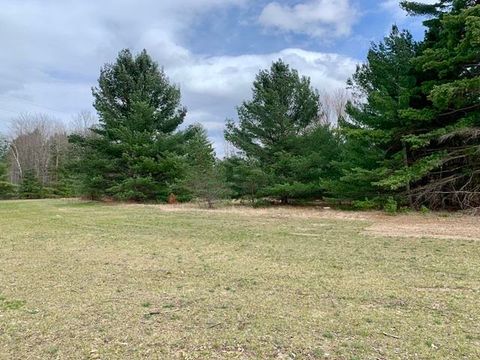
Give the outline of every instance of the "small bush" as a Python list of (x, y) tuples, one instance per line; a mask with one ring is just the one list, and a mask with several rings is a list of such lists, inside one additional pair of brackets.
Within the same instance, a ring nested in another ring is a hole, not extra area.
[(430, 209), (428, 208), (424, 205), (422, 205), (420, 209), (420, 211), (422, 214), (426, 214), (430, 212)]
[(386, 201), (384, 205), (384, 211), (390, 214), (396, 214), (398, 210), (398, 204), (396, 200), (391, 197), (389, 197)]
[(378, 201), (369, 199), (367, 199), (363, 200), (353, 201), (352, 205), (355, 210), (375, 210), (380, 208), (381, 207)]

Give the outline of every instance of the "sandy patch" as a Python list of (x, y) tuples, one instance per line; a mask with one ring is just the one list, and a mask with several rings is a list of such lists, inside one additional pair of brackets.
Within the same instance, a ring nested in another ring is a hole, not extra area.
[(123, 205), (127, 206), (156, 206), (160, 211), (175, 212), (209, 212), (271, 218), (287, 218), (349, 220), (366, 222), (365, 233), (377, 236), (453, 239), (480, 240), (480, 217), (458, 214), (433, 213), (425, 214), (414, 213), (391, 216), (381, 212), (341, 211), (316, 207), (274, 207), (257, 209), (248, 207), (236, 206), (224, 207), (212, 210), (208, 210), (192, 204), (182, 204), (178, 205)]

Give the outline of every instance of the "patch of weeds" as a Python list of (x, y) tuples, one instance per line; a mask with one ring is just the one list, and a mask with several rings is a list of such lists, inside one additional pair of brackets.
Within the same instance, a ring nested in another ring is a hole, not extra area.
[(328, 339), (332, 339), (334, 338), (334, 334), (330, 332), (326, 331), (328, 332), (324, 332), (323, 335), (323, 337)]
[(1, 301), (0, 299), (0, 309), (5, 310), (17, 310), (23, 307), (26, 303), (26, 301), (20, 300), (6, 300), (4, 297)]
[(325, 351), (321, 348), (317, 348), (313, 350), (313, 354), (314, 356), (319, 358), (321, 357), (325, 357)]
[(420, 211), (422, 214), (426, 214), (430, 213), (430, 209), (428, 208), (424, 205), (422, 205), (420, 209)]
[(181, 317), (177, 314), (173, 314), (170, 316), (170, 320), (175, 321), (181, 320)]
[(152, 304), (149, 302), (145, 302), (141, 304), (143, 306), (141, 307), (147, 308), (151, 307)]
[[(364, 350), (365, 348), (364, 344), (363, 343), (358, 341), (355, 341), (351, 343), (352, 347), (356, 350)], [(360, 359), (359, 357), (358, 359)]]
[(176, 308), (175, 307), (175, 305), (171, 303), (166, 303), (168, 304), (164, 304), (163, 307), (163, 308), (168, 309)]
[(58, 353), (59, 349), (57, 346), (53, 346), (49, 347), (46, 351), (48, 354), (52, 355), (56, 355)]
[(99, 205), (102, 205), (102, 203), (93, 201), (76, 201), (74, 202), (62, 204), (62, 207), (67, 208), (67, 207), (72, 208), (94, 207), (95, 207)]
[(352, 205), (355, 210), (360, 210), (364, 211), (371, 210), (376, 210), (381, 208), (381, 206), (378, 200), (378, 199), (371, 200), (371, 199), (366, 198), (365, 200), (353, 201)]
[(400, 213), (405, 214), (410, 214), (412, 212), (412, 208), (411, 208), (407, 206), (403, 206), (398, 209), (399, 214)]
[(370, 332), (366, 329), (361, 329), (363, 330), (359, 330), (358, 334), (363, 337), (367, 337), (370, 336)]

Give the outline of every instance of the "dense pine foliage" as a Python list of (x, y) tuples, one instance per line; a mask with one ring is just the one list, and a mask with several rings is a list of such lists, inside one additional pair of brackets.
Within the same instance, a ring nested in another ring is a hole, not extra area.
[(74, 135), (70, 138), (80, 152), (79, 159), (73, 167), (81, 175), (82, 193), (94, 198), (101, 198), (107, 196), (122, 200), (166, 200), (168, 195), (179, 186), (185, 175), (188, 152), (188, 139), (196, 132), (191, 129), (179, 130), (187, 111), (180, 105), (180, 90), (170, 83), (164, 73), (145, 51), (135, 57), (126, 49), (119, 54), (115, 63), (106, 65), (101, 72), (98, 87), (93, 89), (94, 105), (99, 117), (99, 125), (87, 136)]
[(127, 50), (120, 51), (115, 63), (104, 65), (93, 93), (98, 123), (85, 113), (80, 116), (74, 129), (68, 130), (55, 125), (44, 117), (22, 117), (17, 122), (16, 133), (8, 141), (0, 140), (0, 197), (84, 196), (89, 198), (141, 201), (187, 201), (200, 198), (211, 207), (217, 199), (228, 198), (283, 202), (321, 200), (350, 205), (360, 208), (385, 208), (394, 211), (399, 207), (442, 209), (480, 209), (480, 0), (441, 0), (433, 4), (405, 1), (400, 4), (411, 16), (424, 16), (425, 34), (423, 41), (415, 41), (410, 33), (395, 26), (384, 40), (371, 46), (364, 64), (359, 65), (347, 84), (349, 101), (342, 92), (319, 93), (308, 79), (280, 59), (270, 67), (260, 71), (253, 83), (252, 96), (238, 107), (238, 119), (226, 121), (225, 139), (235, 149), (222, 159), (217, 159), (206, 132), (200, 125), (184, 127), (186, 110), (181, 103), (181, 93), (146, 51), (134, 56)]
[[(321, 105), (318, 92), (311, 87), (309, 78), (299, 76), (297, 72), (281, 61), (274, 63), (269, 71), (264, 70), (259, 73), (253, 85), (253, 99), (245, 102), (238, 108), (239, 124), (228, 121), (225, 136), (238, 150), (246, 163), (255, 164), (251, 169), (257, 178), (264, 179), (256, 191), (262, 196), (276, 197), (287, 203), (290, 198), (321, 197), (322, 191), (320, 180), (330, 175), (331, 161), (336, 151), (336, 141), (329, 125), (320, 122)], [(247, 165), (246, 177), (250, 177)], [(243, 187), (237, 183), (236, 188)]]

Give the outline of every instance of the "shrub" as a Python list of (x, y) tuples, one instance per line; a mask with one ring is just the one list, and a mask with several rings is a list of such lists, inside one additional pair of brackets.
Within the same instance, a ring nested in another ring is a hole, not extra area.
[(422, 205), (420, 209), (420, 211), (422, 214), (426, 214), (430, 212), (430, 209), (428, 208), (424, 205)]
[(398, 209), (398, 204), (396, 200), (391, 197), (389, 197), (386, 201), (384, 205), (384, 211), (390, 214), (394, 214), (397, 213)]
[(355, 210), (372, 210), (378, 209), (382, 208), (378, 200), (367, 199), (363, 200), (353, 201), (352, 205)]

